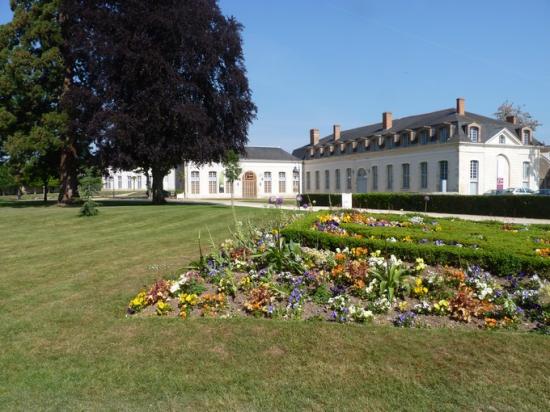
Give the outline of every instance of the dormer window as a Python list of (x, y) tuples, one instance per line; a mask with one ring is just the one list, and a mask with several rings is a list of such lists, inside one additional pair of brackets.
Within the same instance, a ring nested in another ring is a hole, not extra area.
[(499, 143), (501, 144), (505, 144), (505, 136), (501, 134), (499, 137)]
[(479, 127), (475, 126), (471, 126), (469, 129), (469, 138), (472, 143), (478, 143), (479, 141)]
[(524, 145), (529, 145), (530, 143), (530, 138), (531, 136), (530, 131), (525, 129), (522, 133), (522, 141)]
[(409, 146), (410, 141), (409, 140), (409, 133), (407, 132), (403, 133), (402, 132), (401, 139), (401, 143), (402, 147), (406, 147)]
[(424, 145), (428, 143), (428, 131), (426, 130), (422, 130), (420, 133), (420, 144)]
[(448, 127), (444, 127), (439, 129), (439, 137), (440, 143), (446, 143), (448, 139), (449, 135), (449, 131)]
[(393, 136), (388, 136), (385, 138), (386, 142), (385, 145), (387, 149), (392, 149), (394, 146), (394, 140)]

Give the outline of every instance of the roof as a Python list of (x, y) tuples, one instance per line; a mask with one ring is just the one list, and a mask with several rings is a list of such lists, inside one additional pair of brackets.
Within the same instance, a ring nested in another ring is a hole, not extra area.
[[(474, 123), (481, 125), (480, 136), (480, 142), (485, 142), (501, 130), (505, 128), (515, 135), (519, 137), (517, 131), (521, 126), (469, 112), (467, 112), (463, 115), (459, 115), (454, 107), (428, 113), (410, 116), (397, 119), (393, 119), (392, 128), (384, 130), (381, 122), (347, 130), (341, 131), (340, 142), (352, 141), (361, 138), (373, 137), (380, 135), (398, 134), (405, 131), (419, 129), (423, 127), (435, 127), (450, 123), (456, 125), (448, 141), (469, 141), (462, 126)], [(302, 159), (306, 156), (307, 149), (311, 144), (307, 144), (293, 151), (293, 155)], [(320, 139), (318, 144), (321, 146), (334, 142), (334, 135), (331, 134)], [(540, 143), (533, 138), (533, 144), (538, 144)]]
[(263, 160), (286, 161), (299, 161), (299, 159), (282, 149), (277, 147), (260, 147), (246, 146), (246, 156), (242, 157), (243, 160)]

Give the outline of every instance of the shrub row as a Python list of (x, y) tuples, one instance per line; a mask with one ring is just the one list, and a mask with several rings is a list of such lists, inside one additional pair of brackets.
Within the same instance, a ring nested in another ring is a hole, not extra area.
[[(502, 195), (496, 196), (439, 194), (433, 195), (398, 193), (371, 193), (367, 194), (352, 194), (353, 207), (387, 210), (425, 211), (430, 212), (500, 216), (536, 218), (550, 218), (550, 196), (526, 196)], [(303, 203), (315, 202), (316, 206), (328, 206), (341, 207), (341, 194), (303, 194)], [(425, 196), (430, 197), (426, 203)]]
[(438, 246), (431, 244), (421, 244), (398, 242), (394, 243), (379, 239), (359, 238), (347, 236), (341, 236), (317, 231), (311, 228), (315, 215), (310, 215), (287, 226), (282, 233), (286, 238), (311, 247), (325, 248), (333, 250), (340, 248), (362, 246), (372, 251), (381, 250), (385, 255), (394, 254), (403, 260), (412, 261), (417, 258), (423, 258), (426, 263), (434, 265), (438, 264), (464, 267), (468, 265), (478, 265), (496, 275), (504, 276), (517, 274), (521, 272), (530, 273), (537, 273), (542, 277), (550, 279), (550, 259), (534, 256), (518, 256), (507, 250), (493, 249), (479, 249), (461, 248), (454, 246)]

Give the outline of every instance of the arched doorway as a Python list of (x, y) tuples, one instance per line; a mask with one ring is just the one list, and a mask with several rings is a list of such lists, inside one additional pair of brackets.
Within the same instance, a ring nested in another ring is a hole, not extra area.
[(508, 159), (503, 155), (497, 155), (497, 173), (496, 190), (503, 190), (509, 188), (510, 182), (510, 167)]
[(257, 180), (255, 173), (251, 171), (248, 171), (244, 173), (243, 180), (243, 198), (256, 198), (257, 196), (256, 184)]
[(357, 177), (356, 184), (357, 189), (356, 192), (359, 193), (366, 193), (367, 191), (367, 181), (366, 170), (362, 168), (360, 168), (357, 173)]

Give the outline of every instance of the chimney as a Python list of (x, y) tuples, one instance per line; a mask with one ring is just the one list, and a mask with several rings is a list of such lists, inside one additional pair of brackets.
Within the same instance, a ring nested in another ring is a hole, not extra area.
[(333, 131), (334, 141), (337, 142), (340, 138), (341, 133), (341, 129), (340, 125), (335, 125), (337, 124), (333, 125)]
[(511, 116), (507, 116), (506, 119), (507, 122), (515, 125), (516, 123), (517, 125), (517, 117), (514, 115), (509, 115)]
[(456, 110), (457, 114), (462, 115), (466, 114), (465, 113), (465, 99), (463, 98), (457, 98), (456, 101)]
[(319, 129), (310, 129), (310, 145), (313, 146), (317, 145), (319, 142), (320, 132), (319, 134)]
[(393, 125), (392, 113), (390, 112), (383, 112), (383, 118), (382, 125), (384, 130), (389, 129), (391, 129)]

